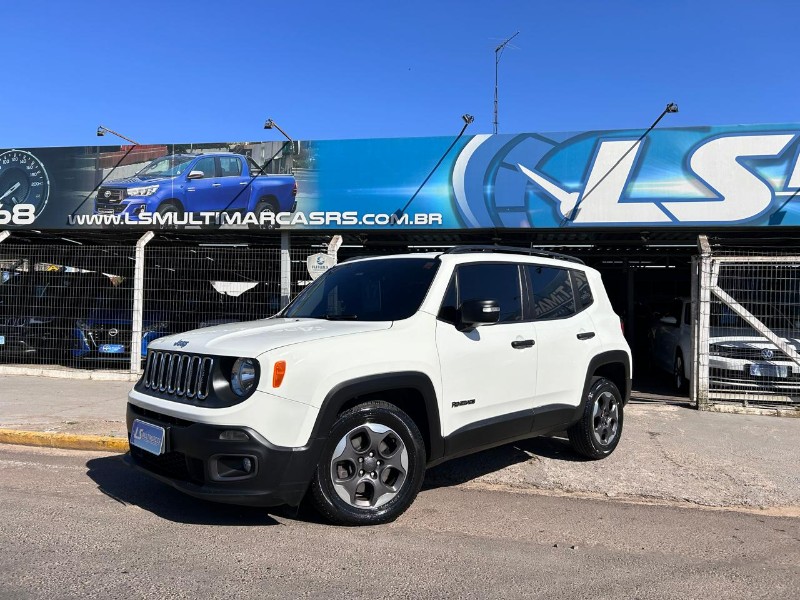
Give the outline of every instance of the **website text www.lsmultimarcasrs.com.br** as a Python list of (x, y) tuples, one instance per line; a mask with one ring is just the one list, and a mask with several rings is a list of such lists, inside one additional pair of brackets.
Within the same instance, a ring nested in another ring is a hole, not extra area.
[(399, 216), (382, 213), (368, 213), (360, 214), (356, 211), (334, 212), (288, 212), (274, 213), (268, 212), (258, 213), (230, 213), (211, 211), (192, 213), (171, 212), (163, 214), (143, 211), (134, 216), (126, 213), (112, 214), (70, 215), (67, 222), (71, 226), (150, 226), (246, 226), (250, 225), (265, 226), (362, 226), (411, 225), (415, 226), (430, 225), (442, 225), (442, 213), (431, 213), (403, 214)]

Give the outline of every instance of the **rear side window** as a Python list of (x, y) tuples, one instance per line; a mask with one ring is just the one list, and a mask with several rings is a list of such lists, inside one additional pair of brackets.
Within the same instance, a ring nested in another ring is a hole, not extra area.
[(500, 309), (500, 314), (498, 322), (522, 321), (522, 308), (521, 285), (518, 265), (509, 263), (474, 263), (459, 266), (457, 271), (458, 283), (458, 299), (459, 305), (469, 300), (494, 300), (498, 302)]
[(557, 319), (569, 317), (576, 313), (575, 300), (569, 270), (554, 267), (535, 265), (527, 265), (528, 272), (532, 288), (532, 296), (534, 317), (539, 320)]
[(241, 160), (237, 157), (220, 157), (221, 173), (223, 177), (237, 176), (241, 175)]
[(593, 298), (586, 274), (582, 271), (572, 270), (573, 286), (576, 296), (578, 309), (581, 310), (589, 306), (593, 303)]

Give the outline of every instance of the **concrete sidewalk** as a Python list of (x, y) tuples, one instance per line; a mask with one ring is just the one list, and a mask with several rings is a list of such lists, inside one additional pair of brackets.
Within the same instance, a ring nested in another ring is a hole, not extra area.
[[(429, 471), (426, 487), (445, 485), (595, 495), (625, 499), (689, 503), (703, 506), (787, 510), (787, 514), (800, 514), (800, 419), (698, 412), (676, 398), (671, 402), (655, 402), (655, 396), (635, 393), (625, 412), (624, 436), (616, 452), (605, 461), (580, 461), (563, 438), (542, 438), (516, 443), (446, 463)], [(126, 438), (124, 417), (129, 382), (64, 380), (21, 376), (0, 377), (0, 429), (108, 436)]]

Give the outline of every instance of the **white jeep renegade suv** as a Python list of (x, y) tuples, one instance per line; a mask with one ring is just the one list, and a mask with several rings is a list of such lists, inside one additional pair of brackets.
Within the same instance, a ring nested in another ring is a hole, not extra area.
[(347, 261), (326, 272), (275, 317), (253, 322), (218, 325), (152, 341), (144, 373), (129, 395), (127, 422), (131, 449), (129, 461), (155, 477), (191, 495), (222, 502), (258, 505), (299, 504), (305, 496), (327, 519), (344, 524), (375, 524), (391, 521), (409, 507), (420, 489), (426, 468), (449, 459), (524, 438), (567, 431), (574, 450), (592, 460), (610, 455), (620, 440), (631, 377), (631, 355), (598, 273), (575, 259), (550, 253), (497, 247), (467, 246), (441, 253), (409, 254)]

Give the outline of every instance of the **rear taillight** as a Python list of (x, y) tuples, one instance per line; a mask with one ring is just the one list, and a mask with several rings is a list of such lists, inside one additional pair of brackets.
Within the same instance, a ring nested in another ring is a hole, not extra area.
[(292, 192), (292, 196), (295, 197), (296, 197), (298, 190), (297, 182), (295, 181)]

